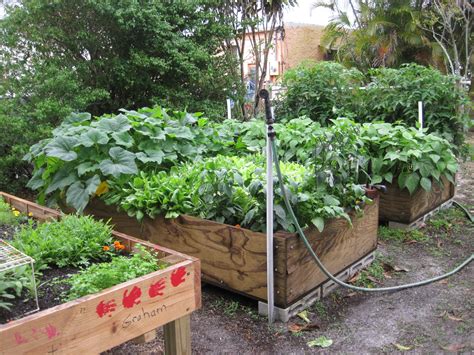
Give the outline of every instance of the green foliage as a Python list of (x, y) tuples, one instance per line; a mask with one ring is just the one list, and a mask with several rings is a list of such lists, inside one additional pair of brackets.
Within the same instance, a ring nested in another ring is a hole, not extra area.
[(20, 219), (14, 214), (10, 205), (4, 201), (3, 197), (0, 197), (0, 226), (7, 225), (16, 225), (19, 223)]
[(76, 299), (86, 295), (92, 294), (121, 283), (153, 272), (167, 267), (167, 263), (158, 262), (156, 255), (138, 244), (137, 246), (138, 252), (134, 253), (130, 257), (122, 256), (113, 257), (111, 261), (91, 265), (86, 269), (81, 270), (78, 274), (74, 274), (68, 279), (65, 282), (71, 286), (66, 297), (68, 301)]
[(417, 242), (425, 242), (429, 240), (429, 237), (422, 232), (418, 230), (407, 230), (391, 228), (383, 226), (379, 226), (379, 230), (378, 234), (380, 239), (384, 241), (394, 241), (399, 243), (416, 241)]
[(165, 170), (181, 162), (192, 161), (206, 154), (218, 154), (228, 145), (233, 144), (233, 137), (224, 135), (210, 125), (207, 119), (202, 117), (200, 113), (192, 114), (180, 111), (173, 111), (157, 107), (130, 111), (123, 110), (117, 115), (106, 115), (96, 118), (87, 113), (73, 114), (53, 131), (53, 137), (42, 141), (32, 147), (27, 158), (34, 162), (35, 171), (27, 187), (40, 191), (39, 198), (43, 202), (49, 195), (51, 200), (60, 200), (64, 191), (67, 204), (79, 211), (83, 210), (102, 182), (128, 180), (130, 175), (136, 175), (138, 171)]
[(423, 101), (424, 127), (428, 128), (428, 132), (436, 133), (459, 147), (464, 143), (464, 130), (469, 124), (468, 110), (461, 110), (460, 106), (465, 105), (467, 109), (471, 103), (463, 89), (456, 85), (456, 78), (452, 76), (446, 76), (437, 70), (413, 64), (403, 66), (398, 69), (382, 68), (369, 70), (368, 74), (372, 79), (366, 89), (359, 92), (360, 110), (356, 112), (359, 119), (365, 121), (372, 121), (379, 120), (391, 123), (401, 121), (409, 126), (416, 127), (418, 123), (418, 101)]
[[(182, 214), (186, 214), (261, 231), (265, 231), (265, 192), (266, 186), (263, 156), (230, 157), (219, 156), (191, 164), (186, 164), (173, 168), (169, 172), (147, 173), (142, 172), (130, 182), (123, 184), (112, 184), (109, 191), (105, 196), (105, 203), (116, 204), (130, 215), (140, 219), (147, 215), (152, 218), (160, 214), (168, 218), (176, 217)], [(322, 231), (325, 219), (336, 217), (343, 217), (350, 221), (344, 207), (359, 208), (358, 204), (365, 199), (363, 189), (354, 184), (339, 185), (333, 188), (323, 185), (315, 186), (311, 170), (295, 163), (282, 163), (282, 170), (288, 190), (290, 202), (295, 208), (297, 215), (302, 223), (307, 225), (314, 224)], [(277, 180), (275, 180), (274, 223), (275, 229), (282, 229), (288, 231), (295, 231), (295, 227), (284, 206)]]
[[(424, 125), (430, 133), (436, 133), (455, 145), (455, 154), (462, 154), (465, 128), (469, 126), (468, 110), (470, 103), (466, 94), (456, 83), (456, 77), (444, 75), (437, 70), (414, 64), (404, 65), (397, 69), (382, 68), (369, 70), (367, 78), (355, 69), (348, 70), (338, 63), (322, 62), (312, 66), (303, 66), (287, 71), (284, 76), (283, 86), (287, 91), (277, 104), (277, 117), (287, 120), (304, 115), (324, 126), (329, 124), (329, 120), (341, 117), (348, 117), (360, 122), (383, 121), (389, 123), (402, 122), (414, 128), (418, 125), (418, 101), (422, 101), (424, 106)], [(366, 82), (365, 88), (360, 87)]]
[(49, 2), (31, 0), (11, 3), (0, 23), (0, 121), (0, 190), (14, 193), (22, 190), (31, 176), (31, 166), (21, 158), (32, 144), (43, 138), (71, 112), (88, 111), (95, 115), (116, 111), (121, 108), (136, 109), (143, 106), (159, 104), (174, 108), (185, 107), (191, 111), (204, 110), (215, 119), (221, 119), (225, 111), (225, 97), (233, 97), (235, 77), (233, 68), (235, 61), (232, 51), (221, 52), (222, 44), (233, 35), (228, 24), (219, 22), (219, 2), (214, 0), (200, 0), (171, 2), (106, 2), (87, 0), (76, 2), (69, 1)]
[(411, 194), (420, 187), (430, 192), (433, 181), (441, 184), (442, 177), (454, 183), (454, 175), (458, 168), (456, 159), (450, 148), (449, 142), (433, 134), (426, 134), (412, 127), (408, 128), (402, 125), (393, 125), (386, 123), (376, 123), (372, 124), (364, 124), (361, 136), (370, 158), (371, 170), (371, 183), (376, 184), (385, 181), (391, 183), (396, 180), (401, 189), (407, 188)]
[(28, 266), (17, 267), (17, 268), (2, 272), (0, 272), (0, 308), (10, 310), (12, 304), (9, 301), (21, 296), (25, 286), (29, 284), (31, 280), (27, 275), (32, 271), (27, 270)]
[(346, 104), (351, 104), (351, 99), (354, 94), (362, 84), (364, 77), (362, 73), (355, 69), (347, 69), (339, 63), (325, 62), (315, 63), (305, 63), (293, 69), (286, 71), (283, 77), (282, 87), (286, 90), (281, 101), (276, 102), (276, 116), (285, 119), (289, 119), (305, 115), (324, 126), (328, 124), (330, 119), (335, 119), (342, 113), (347, 111)]
[(20, 192), (24, 190), (29, 178), (31, 177), (31, 166), (26, 161), (22, 161), (22, 157), (27, 153), (31, 145), (43, 138), (50, 131), (47, 125), (39, 125), (28, 119), (24, 119), (18, 116), (3, 114), (5, 108), (4, 104), (6, 100), (2, 100), (0, 92), (0, 190), (11, 193)]
[[(7, 12), (0, 24), (0, 62), (6, 75), (5, 89), (15, 93), (17, 98), (27, 94), (30, 103), (29, 107), (39, 111), (51, 120), (53, 115), (59, 119), (72, 109), (87, 110), (97, 114), (114, 111), (124, 107), (135, 108), (156, 103), (184, 106), (196, 110), (196, 104), (222, 102), (232, 81), (228, 64), (233, 60), (229, 52), (216, 57), (224, 40), (232, 35), (228, 26), (219, 22), (216, 13), (218, 2), (211, 0), (136, 3), (130, 1), (114, 3), (91, 1), (46, 3), (39, 0), (32, 0), (7, 8)], [(23, 61), (24, 55), (28, 55), (28, 61)]]
[(64, 217), (59, 221), (54, 221), (37, 225), (31, 223), (25, 226), (16, 234), (12, 243), (15, 247), (36, 260), (36, 269), (39, 271), (50, 266), (64, 267), (67, 266), (88, 266), (92, 260), (105, 260), (108, 256), (103, 253), (102, 246), (110, 244), (112, 239), (111, 230), (111, 226), (100, 221), (96, 221), (89, 216), (83, 216), (69, 215)]

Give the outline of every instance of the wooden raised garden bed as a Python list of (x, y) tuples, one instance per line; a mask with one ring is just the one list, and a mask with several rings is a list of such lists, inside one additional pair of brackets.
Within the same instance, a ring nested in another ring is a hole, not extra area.
[(401, 191), (395, 178), (392, 184), (386, 184), (387, 192), (380, 194), (380, 209), (379, 216), (381, 221), (392, 222), (409, 225), (438, 207), (450, 199), (454, 196), (454, 185), (442, 177), (443, 185), (433, 182), (430, 193), (419, 187), (411, 196), (406, 188)]
[[(189, 216), (181, 216), (175, 219), (145, 218), (142, 223), (124, 213), (116, 212), (112, 206), (106, 206), (101, 200), (93, 200), (85, 212), (101, 219), (110, 220), (117, 230), (139, 237), (199, 258), (202, 266), (202, 279), (207, 282), (265, 302), (267, 293), (266, 282), (266, 235), (246, 229)], [(365, 206), (363, 216), (359, 218), (352, 214), (353, 228), (344, 219), (335, 219), (328, 221), (322, 233), (315, 228), (308, 228), (306, 234), (317, 254), (332, 273), (337, 274), (375, 250), (377, 245), (378, 213), (379, 202), (377, 197), (373, 203)], [(325, 282), (327, 278), (319, 269), (296, 233), (277, 232), (274, 237), (275, 291), (275, 302), (277, 306), (286, 308)]]
[[(165, 349), (168, 353), (190, 353), (189, 313), (201, 307), (200, 278), (200, 263), (197, 259), (151, 243), (140, 240), (118, 232), (113, 232), (114, 238), (124, 244), (127, 251), (133, 252), (135, 244), (139, 243), (146, 247), (154, 249), (158, 254), (158, 259), (171, 265), (166, 268), (112, 287), (98, 293), (83, 297), (25, 317), (0, 326), (0, 354), (42, 353), (81, 353), (88, 354), (99, 353), (127, 341), (149, 333), (158, 327), (164, 325)], [(1, 192), (0, 194), (10, 205), (40, 221), (61, 218), (61, 213)], [(160, 286), (158, 293), (155, 286)]]

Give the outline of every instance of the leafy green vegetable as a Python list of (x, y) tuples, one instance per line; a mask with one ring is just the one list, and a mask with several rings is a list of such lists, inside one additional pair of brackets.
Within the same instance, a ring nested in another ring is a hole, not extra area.
[[(130, 182), (111, 184), (110, 190), (105, 196), (105, 203), (117, 205), (130, 215), (141, 219), (146, 215), (152, 218), (161, 214), (168, 218), (176, 217), (182, 214), (187, 214), (228, 224), (237, 225), (259, 231), (265, 231), (265, 208), (266, 180), (263, 155), (253, 155), (244, 157), (235, 157), (217, 156), (193, 164), (189, 163), (173, 168), (168, 172), (148, 173), (142, 172)], [(360, 209), (359, 204), (365, 200), (363, 187), (350, 183), (332, 188), (327, 185), (316, 185), (311, 169), (295, 163), (282, 162), (282, 169), (291, 202), (301, 222), (306, 225), (315, 224), (318, 229), (323, 230), (325, 218), (342, 217), (351, 222), (346, 211), (346, 207)], [(275, 228), (293, 232), (295, 228), (294, 224), (287, 212), (282, 201), (278, 182), (275, 178), (274, 224)]]
[(71, 286), (66, 297), (67, 301), (73, 300), (83, 296), (99, 292), (102, 290), (132, 279), (142, 276), (167, 267), (167, 263), (158, 262), (155, 254), (140, 245), (136, 245), (138, 251), (130, 256), (132, 257), (120, 256), (113, 257), (111, 261), (102, 263), (94, 264), (67, 279), (65, 282)]
[(91, 216), (83, 216), (69, 215), (64, 217), (59, 221), (54, 221), (37, 225), (29, 224), (23, 227), (14, 237), (12, 244), (21, 251), (30, 256), (36, 261), (35, 267), (39, 271), (50, 266), (64, 267), (67, 266), (84, 266), (89, 265), (92, 260), (104, 260), (108, 258), (102, 251), (102, 246), (109, 244), (112, 239), (111, 230), (111, 226), (99, 221), (95, 221)]
[(130, 111), (123, 110), (120, 114), (94, 118), (89, 115), (74, 114), (64, 121), (62, 125), (53, 131), (53, 137), (44, 140), (33, 146), (26, 158), (34, 162), (35, 170), (28, 187), (40, 190), (39, 199), (44, 202), (47, 196), (53, 201), (61, 198), (61, 192), (65, 192), (66, 202), (80, 212), (83, 210), (101, 182), (124, 179), (128, 176), (137, 174), (141, 170), (166, 170), (181, 162), (192, 161), (206, 154), (212, 155), (222, 152), (225, 147), (233, 144), (233, 137), (225, 135), (212, 126), (198, 113), (193, 115), (185, 112), (167, 110), (159, 107)]
[(443, 177), (454, 184), (454, 175), (458, 167), (456, 159), (451, 149), (449, 142), (433, 134), (427, 134), (412, 127), (407, 127), (400, 124), (394, 125), (386, 123), (363, 124), (361, 136), (371, 163), (371, 170), (372, 183), (379, 183), (383, 181), (390, 183), (397, 181), (398, 185), (401, 189), (407, 188), (411, 194), (420, 187), (427, 191), (431, 190), (433, 181), (441, 185)]

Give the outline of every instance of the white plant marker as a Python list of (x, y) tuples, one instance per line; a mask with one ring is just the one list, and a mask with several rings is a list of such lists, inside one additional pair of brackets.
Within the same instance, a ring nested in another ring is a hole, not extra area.
[(419, 130), (422, 131), (423, 129), (423, 103), (422, 101), (418, 101), (418, 114)]

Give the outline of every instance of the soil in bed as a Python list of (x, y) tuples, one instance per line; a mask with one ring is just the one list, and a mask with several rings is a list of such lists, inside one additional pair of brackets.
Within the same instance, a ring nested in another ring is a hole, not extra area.
[[(43, 274), (37, 286), (40, 311), (64, 303), (61, 296), (71, 287), (67, 284), (61, 282), (72, 275), (79, 272), (80, 268), (67, 267), (65, 268), (51, 268), (43, 271)], [(9, 311), (0, 307), (0, 325), (13, 320), (21, 318), (36, 309), (36, 302), (33, 294), (31, 296), (29, 291), (25, 289), (21, 296), (9, 301), (12, 304)], [(0, 227), (0, 238), (10, 242), (20, 226), (4, 225)]]

